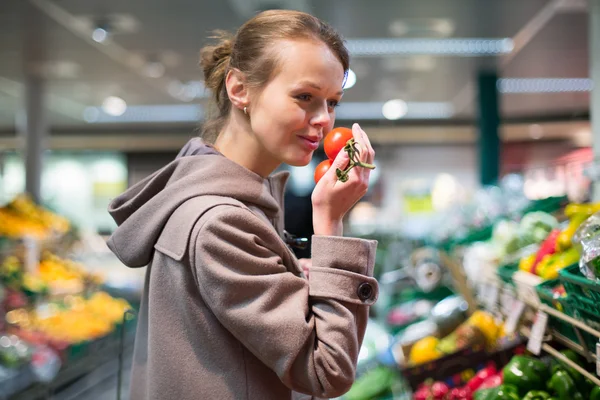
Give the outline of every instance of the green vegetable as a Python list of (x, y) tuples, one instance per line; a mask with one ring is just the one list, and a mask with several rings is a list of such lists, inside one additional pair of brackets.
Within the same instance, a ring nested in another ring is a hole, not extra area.
[(510, 385), (502, 385), (495, 388), (479, 390), (474, 393), (473, 400), (520, 400), (520, 397), (518, 393), (518, 389), (514, 386)]
[(531, 212), (522, 217), (520, 224), (520, 232), (526, 239), (532, 243), (541, 243), (553, 229), (558, 226), (558, 222), (554, 216), (544, 212), (539, 211), (537, 212)]
[(546, 400), (550, 399), (550, 395), (546, 392), (544, 391), (531, 391), (527, 393), (527, 395), (521, 400)]
[(595, 386), (592, 390), (589, 397), (590, 400), (600, 400), (600, 386)]
[(394, 382), (395, 374), (391, 369), (384, 367), (377, 367), (367, 372), (359, 378), (356, 381), (349, 391), (345, 396), (346, 399), (351, 400), (366, 400), (374, 398), (388, 390)]
[(515, 386), (518, 390), (520, 396), (525, 396), (528, 392), (536, 390), (545, 390), (549, 375), (549, 370), (543, 362), (533, 358), (525, 356), (514, 356), (503, 370), (504, 383)]
[[(574, 381), (577, 387), (580, 387), (585, 384), (585, 377), (581, 374), (574, 368), (559, 360), (557, 360), (557, 364), (554, 365), (552, 369), (552, 375), (559, 370), (562, 369), (568, 373)], [(578, 365), (582, 365), (583, 362), (578, 354), (571, 350), (564, 350), (560, 353)]]
[(554, 373), (552, 377), (548, 383), (548, 389), (549, 389), (556, 394), (559, 400), (583, 400), (584, 398), (577, 388), (573, 379), (565, 370), (559, 370)]

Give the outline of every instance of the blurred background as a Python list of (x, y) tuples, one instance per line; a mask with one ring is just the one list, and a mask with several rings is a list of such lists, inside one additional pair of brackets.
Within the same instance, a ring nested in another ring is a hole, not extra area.
[[(483, 311), (502, 324), (502, 306), (495, 301), (507, 290), (513, 300), (540, 307), (539, 295), (530, 301), (509, 276), (507, 283), (496, 277), (499, 269), (537, 251), (552, 229), (567, 229), (573, 213), (565, 212), (566, 204), (594, 204), (594, 183), (600, 176), (597, 160), (600, 138), (600, 96), (593, 83), (600, 81), (600, 0), (318, 0), (225, 0), (216, 2), (179, 0), (4, 0), (0, 1), (0, 278), (3, 303), (0, 344), (0, 398), (102, 399), (127, 398), (128, 371), (144, 270), (124, 268), (110, 253), (104, 242), (116, 226), (106, 211), (110, 199), (171, 161), (185, 142), (199, 133), (210, 97), (198, 64), (200, 50), (214, 29), (234, 30), (261, 9), (293, 9), (306, 11), (332, 24), (345, 38), (352, 57), (343, 100), (337, 111), (336, 127), (359, 122), (372, 141), (377, 157), (368, 195), (346, 216), (346, 235), (380, 239), (376, 273), (383, 291), (374, 310), (358, 373), (393, 371), (378, 393), (350, 394), (349, 399), (409, 398), (423, 380), (409, 353), (417, 340), (430, 337), (440, 341), (450, 330), (433, 317), (449, 312), (457, 326)], [(285, 201), (287, 231), (308, 239), (312, 233), (311, 197), (314, 167), (327, 157), (320, 148), (309, 167), (292, 168)], [(591, 354), (580, 335), (571, 339), (589, 363)], [(447, 372), (447, 384), (462, 370), (477, 370), (462, 357), (459, 370)], [(528, 273), (538, 278), (529, 288), (558, 277)], [(310, 257), (310, 248), (295, 250), (299, 257)], [(588, 217), (598, 210), (587, 208)]]

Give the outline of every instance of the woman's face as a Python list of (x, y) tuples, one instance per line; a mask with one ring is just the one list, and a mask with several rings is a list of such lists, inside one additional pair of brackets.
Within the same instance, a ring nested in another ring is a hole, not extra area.
[(323, 137), (332, 129), (335, 118), (335, 108), (341, 99), (344, 76), (344, 70), (340, 61), (323, 42), (304, 40), (283, 40), (275, 44), (279, 62), (274, 77), (253, 97), (250, 90), (250, 124), (258, 143), (263, 149), (262, 153), (266, 163), (277, 165), (284, 163), (294, 166), (304, 166), (308, 164)]

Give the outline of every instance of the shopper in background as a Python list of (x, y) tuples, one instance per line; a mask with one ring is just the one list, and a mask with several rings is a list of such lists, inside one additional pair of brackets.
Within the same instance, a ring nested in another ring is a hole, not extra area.
[[(300, 167), (308, 164), (322, 137), (333, 128), (336, 104), (340, 101), (350, 58), (340, 36), (326, 24), (308, 14), (292, 11), (270, 11), (259, 14), (243, 25), (232, 39), (223, 35), (215, 46), (203, 48), (201, 61), (207, 86), (215, 94), (216, 114), (205, 123), (202, 139), (191, 140), (177, 159), (133, 187), (111, 203), (109, 211), (119, 226), (109, 241), (110, 248), (128, 267), (148, 266), (134, 353), (131, 400), (240, 399), (272, 400), (337, 397), (348, 391), (354, 381), (357, 358), (367, 323), (369, 306), (376, 301), (378, 285), (372, 276), (377, 242), (342, 236), (342, 217), (368, 191), (369, 169), (353, 168), (349, 182), (337, 182), (335, 168), (344, 168), (350, 160), (342, 150), (329, 171), (317, 185), (312, 195), (314, 232), (309, 280), (283, 239), (282, 197), (287, 173), (270, 175), (282, 163)], [(361, 147), (360, 161), (372, 163), (374, 155), (366, 133), (355, 123), (352, 134)]]

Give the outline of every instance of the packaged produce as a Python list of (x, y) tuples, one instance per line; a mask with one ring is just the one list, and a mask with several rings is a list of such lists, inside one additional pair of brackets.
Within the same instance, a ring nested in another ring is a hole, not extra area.
[(581, 273), (589, 279), (597, 279), (600, 275), (600, 213), (595, 213), (582, 223), (575, 233), (572, 240), (574, 247), (578, 250), (581, 255), (580, 264)]

